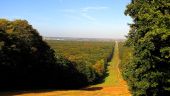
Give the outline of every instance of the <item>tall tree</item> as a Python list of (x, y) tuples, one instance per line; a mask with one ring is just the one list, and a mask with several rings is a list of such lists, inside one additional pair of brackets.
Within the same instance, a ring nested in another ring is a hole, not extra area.
[(53, 49), (44, 41), (43, 42), (42, 38), (36, 30), (25, 20), (19, 20), (11, 21), (4, 19), (0, 19), (0, 78), (1, 76), (0, 83), (0, 89), (8, 89), (13, 88), (11, 89), (22, 88), (39, 88), (48, 87), (53, 88), (51, 87), (60, 88), (76, 88), (84, 86), (88, 84), (87, 76), (85, 76), (85, 74), (80, 73), (76, 68), (73, 63), (68, 60), (64, 59), (57, 55), (55, 56)]
[(127, 39), (128, 39), (126, 43), (132, 47), (133, 47), (133, 58), (130, 63), (126, 65), (126, 70), (124, 70), (123, 74), (129, 85), (133, 95), (136, 96), (167, 96), (167, 94), (170, 94), (170, 0), (132, 0), (130, 4), (127, 7), (125, 14), (131, 16), (133, 20), (134, 23), (129, 25), (131, 29), (128, 34)]

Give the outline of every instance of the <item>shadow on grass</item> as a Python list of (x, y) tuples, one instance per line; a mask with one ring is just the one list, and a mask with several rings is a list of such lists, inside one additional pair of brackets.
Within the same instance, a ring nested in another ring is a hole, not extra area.
[(102, 77), (97, 80), (93, 85), (100, 84), (104, 82), (105, 82), (106, 77), (110, 76), (109, 75), (109, 69), (107, 68), (111, 65), (109, 63), (111, 62), (114, 54), (114, 49), (113, 47), (111, 54), (107, 57), (108, 58), (104, 60), (104, 67), (105, 71)]
[[(102, 77), (98, 78), (99, 79), (95, 81), (92, 85), (101, 84), (105, 82), (106, 77), (110, 76), (109, 75), (109, 73), (108, 68), (106, 68), (105, 72)], [(108, 64), (107, 64), (107, 67), (111, 66)]]
[(95, 91), (102, 90), (104, 88), (102, 87), (91, 87), (87, 88), (84, 88), (79, 90), (90, 91)]
[(38, 89), (32, 90), (34, 89), (24, 90), (15, 90), (0, 92), (0, 96), (9, 96), (20, 95), (25, 94), (40, 93), (55, 92), (63, 91), (67, 92), (68, 91), (96, 91), (101, 90), (104, 88), (102, 87), (86, 87), (88, 88), (76, 89)]
[(57, 91), (53, 89), (40, 89), (32, 90), (34, 89), (30, 90), (14, 90), (8, 91), (0, 92), (0, 96), (12, 96), (25, 94), (34, 93), (43, 93)]

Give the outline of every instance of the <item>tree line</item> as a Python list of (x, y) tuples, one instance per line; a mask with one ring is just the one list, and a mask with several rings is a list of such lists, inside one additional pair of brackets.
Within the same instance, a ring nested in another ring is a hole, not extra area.
[(91, 67), (88, 67), (85, 62), (79, 62), (79, 64), (76, 63), (78, 62), (70, 61), (70, 60), (59, 55), (45, 42), (39, 34), (37, 30), (32, 27), (26, 20), (17, 20), (11, 21), (4, 19), (0, 19), (0, 78), (1, 76), (0, 83), (0, 90), (26, 89), (43, 88), (80, 88), (96, 82), (94, 79), (96, 75), (96, 71)]
[(131, 2), (127, 7), (125, 14), (131, 16), (132, 20), (133, 18), (133, 23), (129, 24), (131, 28), (127, 37), (126, 45), (131, 46), (133, 49), (133, 57), (131, 61), (127, 64), (123, 71), (123, 75), (129, 86), (133, 96), (168, 96), (170, 93), (170, 0), (131, 0)]

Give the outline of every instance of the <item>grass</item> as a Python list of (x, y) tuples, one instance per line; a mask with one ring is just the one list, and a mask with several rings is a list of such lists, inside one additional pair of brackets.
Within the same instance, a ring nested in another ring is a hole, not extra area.
[(114, 55), (112, 60), (111, 61), (110, 63), (109, 61), (108, 71), (108, 75), (109, 73), (108, 77), (105, 78), (105, 82), (101, 83), (103, 84), (94, 85), (95, 87), (104, 86), (102, 87), (110, 86), (114, 86), (118, 84), (119, 82), (119, 78), (120, 78), (118, 66), (120, 61), (119, 58), (119, 52), (118, 43), (116, 43), (114, 51)]
[(119, 45), (119, 49), (121, 62), (120, 66), (119, 66), (122, 71), (124, 71), (122, 69), (125, 64), (127, 64), (128, 60), (129, 62), (132, 57), (132, 48), (125, 46), (124, 47), (124, 42), (120, 42)]

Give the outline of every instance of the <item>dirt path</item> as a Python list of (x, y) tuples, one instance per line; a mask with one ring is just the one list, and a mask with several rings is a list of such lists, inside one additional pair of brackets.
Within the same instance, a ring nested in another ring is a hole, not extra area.
[(108, 66), (108, 70), (109, 76), (107, 77), (106, 78), (104, 83), (89, 87), (84, 89), (78, 90), (60, 90), (56, 91), (52, 90), (36, 91), (26, 92), (10, 93), (9, 94), (16, 96), (131, 96), (129, 91), (128, 90), (126, 82), (122, 79), (121, 73), (119, 69), (119, 65), (120, 61), (119, 54), (118, 42), (117, 41), (115, 47), (114, 51), (114, 55), (112, 61), (110, 62), (110, 66)]

